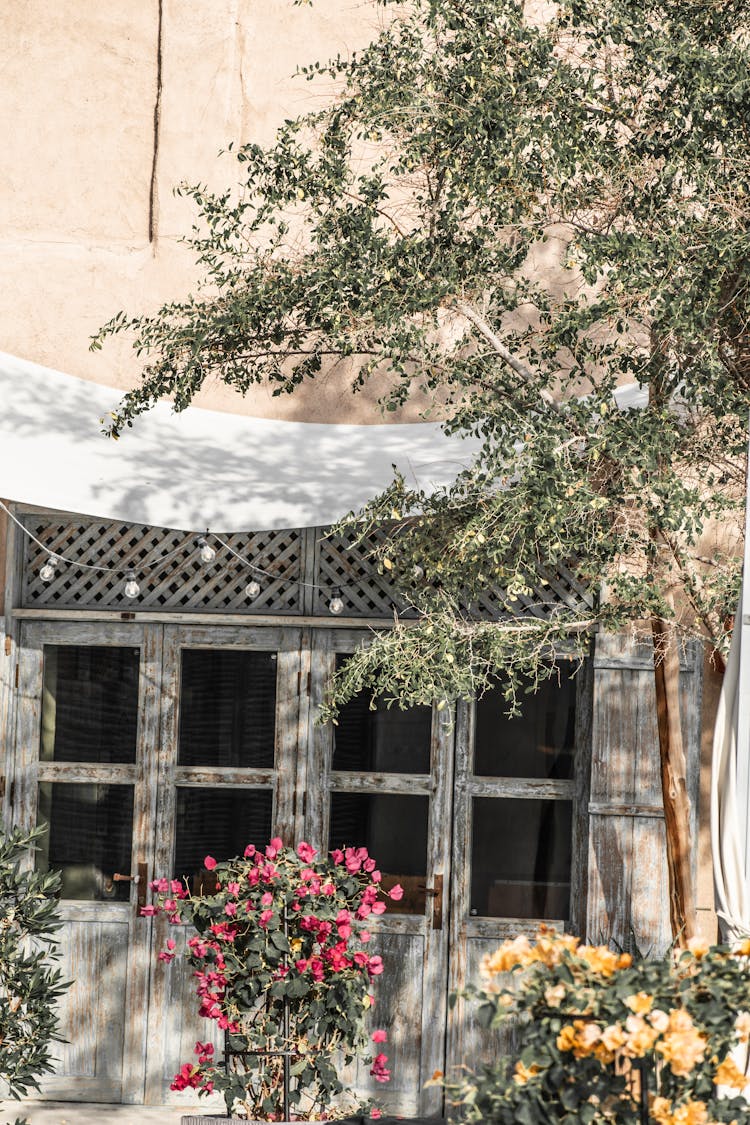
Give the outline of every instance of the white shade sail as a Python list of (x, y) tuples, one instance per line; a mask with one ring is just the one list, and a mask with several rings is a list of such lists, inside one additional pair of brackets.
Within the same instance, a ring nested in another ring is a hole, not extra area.
[(116, 407), (120, 392), (0, 352), (0, 496), (23, 503), (113, 519), (190, 530), (238, 531), (327, 525), (360, 506), (390, 482), (394, 463), (412, 484), (430, 491), (453, 480), (471, 461), (479, 441), (446, 436), (438, 423), (355, 425), (308, 423), (262, 419), (195, 408), (175, 414), (168, 403), (159, 403), (116, 443), (102, 434), (100, 420)]

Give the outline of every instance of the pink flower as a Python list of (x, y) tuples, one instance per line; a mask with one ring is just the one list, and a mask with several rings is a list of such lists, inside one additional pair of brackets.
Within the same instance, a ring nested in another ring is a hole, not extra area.
[(274, 837), (264, 851), (267, 859), (274, 859), (283, 848), (283, 843), (280, 837)]
[(335, 895), (336, 891), (335, 885), (331, 882), (327, 882), (321, 885), (320, 891), (323, 895), (327, 896), (331, 896)]
[(215, 858), (209, 855), (204, 858), (204, 867), (208, 870), (213, 870), (217, 867), (217, 862)]
[(169, 881), (165, 878), (151, 881), (148, 885), (150, 890), (162, 893), (167, 893), (170, 888)]
[(368, 970), (371, 976), (378, 975), (383, 972), (383, 964), (382, 959), (378, 954), (369, 959)]
[(378, 1029), (373, 1032), (371, 1037), (373, 1042), (378, 1043), (383, 1043), (387, 1041), (387, 1033), (382, 1029)]
[(368, 943), (371, 939), (371, 934), (366, 930), (361, 930), (359, 936), (361, 943)]
[(306, 863), (311, 863), (314, 857), (317, 853), (315, 849), (308, 843), (302, 840), (297, 847), (297, 854), (302, 861)]
[(376, 1120), (381, 1118), (382, 1114), (380, 1110), (375, 1107), (373, 1107), (370, 1112), (370, 1118)]
[(203, 1084), (202, 1088), (206, 1094), (211, 1094), (214, 1089), (214, 1085), (213, 1081), (209, 1080)]
[(273, 902), (273, 894), (270, 892), (265, 892), (261, 897), (261, 905), (266, 906), (270, 906)]
[(238, 896), (240, 889), (240, 885), (236, 882), (228, 882), (226, 889), (228, 893), (234, 896)]
[(237, 914), (237, 904), (233, 902), (230, 902), (225, 905), (224, 910), (225, 914), (231, 917)]
[(385, 902), (379, 901), (373, 904), (371, 909), (373, 914), (378, 915), (385, 913), (386, 909)]
[(304, 973), (308, 966), (308, 961), (305, 959), (300, 959), (295, 962), (295, 966), (300, 973)]
[(244, 851), (244, 857), (247, 858), (254, 856), (256, 849), (254, 845), (248, 844)]
[(393, 901), (397, 901), (402, 899), (404, 894), (403, 889), (400, 884), (396, 884), (390, 889), (389, 896)]
[(388, 1058), (385, 1054), (381, 1053), (374, 1058), (370, 1074), (379, 1082), (389, 1082), (391, 1075), (386, 1066)]
[(151, 917), (159, 913), (161, 908), (158, 906), (152, 905), (148, 905), (141, 908), (140, 915), (146, 917)]
[(334, 864), (339, 865), (344, 861), (344, 853), (339, 849), (333, 849), (330, 854)]
[(259, 925), (263, 928), (265, 928), (274, 915), (272, 910), (265, 910), (260, 913), (259, 918)]
[(363, 868), (365, 872), (373, 872), (376, 867), (376, 861), (370, 856), (363, 864)]

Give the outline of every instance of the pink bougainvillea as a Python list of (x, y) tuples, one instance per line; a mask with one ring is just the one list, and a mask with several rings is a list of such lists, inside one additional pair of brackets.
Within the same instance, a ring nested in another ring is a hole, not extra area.
[[(304, 839), (292, 850), (276, 837), (262, 849), (248, 844), (242, 856), (222, 862), (207, 854), (203, 866), (216, 876), (215, 890), (193, 896), (186, 881), (162, 878), (149, 884), (158, 901), (142, 910), (146, 916), (163, 911), (171, 923), (190, 922), (197, 931), (186, 940), (186, 956), (194, 974), (200, 1014), (229, 1035), (230, 1064), (228, 1072), (210, 1042), (196, 1042), (197, 1062), (186, 1063), (174, 1078), (172, 1090), (222, 1091), (229, 1108), (237, 1109), (238, 1089), (245, 1093), (241, 1101), (249, 1117), (279, 1119), (282, 1072), (279, 1051), (293, 1050), (295, 1066), (289, 1107), (295, 1119), (340, 1115), (330, 1107), (346, 1093), (338, 1076), (340, 1065), (367, 1051), (368, 1041), (378, 1046), (386, 1042), (386, 1032), (379, 1028), (368, 1035), (365, 1024), (375, 1002), (370, 987), (385, 969), (380, 955), (367, 951), (373, 934), (362, 925), (386, 911), (386, 899), (399, 900), (404, 893), (398, 884), (385, 892), (377, 865), (364, 847), (346, 847), (322, 856)], [(389, 1081), (388, 1057), (381, 1052), (367, 1058), (372, 1076), (378, 1084)], [(176, 942), (171, 937), (158, 957), (167, 964), (175, 958)], [(348, 1103), (346, 1111), (380, 1115), (371, 1105)], [(288, 1039), (281, 1033), (283, 1006), (287, 1008), (290, 1031)]]

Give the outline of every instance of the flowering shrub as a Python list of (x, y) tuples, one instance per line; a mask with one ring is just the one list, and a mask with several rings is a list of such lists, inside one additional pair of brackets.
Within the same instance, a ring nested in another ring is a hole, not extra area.
[[(60, 890), (60, 875), (56, 872), (38, 872), (24, 865), (28, 851), (37, 845), (45, 830), (40, 827), (28, 832), (17, 829), (6, 832), (0, 823), (0, 1084), (1, 1096), (19, 1100), (40, 1087), (39, 1080), (42, 1075), (53, 1070), (51, 1047), (53, 1041), (61, 1039), (57, 1008), (59, 999), (69, 984), (54, 963), (58, 957), (56, 931), (61, 927), (57, 900)], [(25, 1125), (20, 1118), (15, 1125)]]
[(478, 1003), (478, 1017), (486, 1028), (515, 1023), (523, 1048), (519, 1056), (502, 1060), (477, 1075), (446, 1084), (455, 1102), (462, 1105), (468, 1119), (523, 1125), (612, 1123), (638, 1125), (642, 1075), (647, 1083), (650, 1119), (658, 1125), (712, 1125), (719, 1122), (748, 1122), (748, 1103), (739, 1095), (750, 1086), (750, 1080), (736, 1062), (747, 1062), (750, 1039), (750, 940), (733, 950), (692, 939), (688, 949), (659, 961), (638, 961), (603, 946), (585, 946), (577, 938), (542, 927), (533, 943), (524, 935), (506, 943), (483, 960), (483, 987), (468, 992)]
[[(171, 1089), (196, 1089), (201, 1095), (220, 1090), (231, 1113), (254, 1118), (279, 1120), (285, 1112), (299, 1120), (342, 1116), (365, 1107), (342, 1103), (343, 1088), (337, 1070), (367, 1048), (365, 1018), (374, 1001), (371, 982), (384, 970), (381, 958), (368, 952), (367, 919), (385, 912), (380, 873), (365, 848), (338, 850), (323, 858), (305, 841), (292, 851), (276, 837), (262, 852), (249, 844), (243, 856), (219, 863), (209, 855), (203, 863), (216, 879), (215, 891), (195, 897), (183, 881), (160, 879), (150, 885), (157, 894), (157, 904), (143, 908), (144, 915), (164, 911), (171, 923), (190, 922), (197, 932), (188, 940), (187, 957), (196, 977), (201, 1016), (214, 1021), (226, 1032), (228, 1066), (214, 1057), (213, 1044), (196, 1042), (196, 1059), (183, 1065)], [(369, 1061), (372, 1075), (379, 1083), (388, 1081), (387, 1055), (380, 1050)], [(291, 1084), (286, 1105), (284, 1095), (284, 1052), (288, 1052)], [(176, 942), (169, 938), (159, 958), (167, 963), (175, 957)], [(371, 1039), (378, 1047), (386, 1041), (386, 1032), (376, 1029)], [(403, 895), (397, 885), (388, 894), (394, 901)]]

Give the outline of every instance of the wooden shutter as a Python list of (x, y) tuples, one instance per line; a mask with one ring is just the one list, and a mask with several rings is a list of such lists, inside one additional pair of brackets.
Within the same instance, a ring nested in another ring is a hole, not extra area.
[[(600, 635), (596, 640), (593, 695), (591, 776), (589, 806), (589, 878), (586, 938), (594, 942), (614, 941), (627, 950), (639, 950), (645, 955), (659, 955), (671, 944), (666, 858), (652, 648), (651, 642), (641, 644), (621, 635)], [(690, 643), (681, 654), (681, 716), (688, 766), (688, 787), (691, 799), (694, 854), (697, 847), (697, 801), (699, 789), (702, 664), (699, 644)]]

